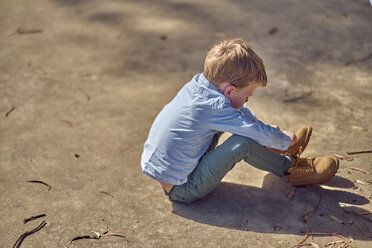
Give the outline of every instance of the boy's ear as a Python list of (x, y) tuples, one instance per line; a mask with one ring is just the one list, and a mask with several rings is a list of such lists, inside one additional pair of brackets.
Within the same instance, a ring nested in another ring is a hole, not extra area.
[(224, 95), (228, 98), (232, 95), (230, 94), (236, 90), (236, 87), (233, 85), (230, 85), (226, 87), (224, 91)]

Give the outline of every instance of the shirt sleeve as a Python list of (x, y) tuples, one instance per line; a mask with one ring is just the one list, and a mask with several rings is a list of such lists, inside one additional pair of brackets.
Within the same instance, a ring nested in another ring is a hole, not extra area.
[(291, 141), (290, 137), (286, 135), (278, 129), (274, 128), (269, 125), (267, 125), (261, 121), (252, 119), (252, 115), (248, 116), (233, 108), (229, 104), (225, 104), (217, 109), (213, 109), (210, 114), (208, 122), (210, 126), (210, 128), (219, 132), (228, 132), (239, 135), (248, 137), (254, 140), (260, 144), (264, 146), (281, 150), (286, 150), (289, 146)]
[(244, 105), (238, 110), (245, 115), (250, 119), (253, 121), (255, 121), (257, 118), (255, 113), (249, 109)]

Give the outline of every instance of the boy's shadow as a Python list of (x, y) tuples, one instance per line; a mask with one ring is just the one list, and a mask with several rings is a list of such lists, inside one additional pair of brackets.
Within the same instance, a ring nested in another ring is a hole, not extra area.
[[(311, 232), (332, 233), (336, 232), (347, 237), (351, 235), (354, 239), (364, 240), (369, 238), (350, 222), (357, 218), (357, 222), (372, 229), (371, 220), (364, 219), (347, 214), (338, 206), (343, 203), (355, 205), (347, 210), (358, 212), (367, 210), (355, 206), (369, 203), (368, 199), (360, 195), (344, 191), (327, 189), (317, 186), (298, 188), (296, 194), (292, 200), (285, 197), (286, 189), (285, 183), (279, 178), (271, 174), (267, 174), (264, 178), (262, 188), (223, 182), (209, 195), (203, 199), (191, 204), (185, 204), (173, 202), (173, 213), (180, 216), (202, 223), (220, 227), (266, 233), (282, 233), (302, 235), (309, 228)], [(338, 187), (349, 188), (353, 186), (352, 182), (346, 179), (337, 176), (328, 185), (334, 187), (335, 183)], [(309, 217), (306, 223), (303, 222), (304, 210), (307, 212)], [(344, 221), (343, 225), (329, 215), (334, 216)], [(311, 212), (315, 208), (315, 213)], [(367, 235), (371, 235), (367, 230)]]

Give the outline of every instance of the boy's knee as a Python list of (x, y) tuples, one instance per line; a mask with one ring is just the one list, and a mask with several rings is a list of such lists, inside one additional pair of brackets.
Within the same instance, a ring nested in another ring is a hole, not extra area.
[(230, 138), (230, 143), (232, 151), (234, 152), (236, 157), (239, 157), (239, 159), (243, 159), (250, 155), (253, 151), (258, 150), (254, 148), (257, 146), (262, 146), (251, 138), (233, 134)]
[(231, 142), (231, 148), (234, 150), (245, 150), (249, 149), (250, 143), (251, 143), (251, 139), (250, 138), (234, 134), (229, 138), (229, 142)]

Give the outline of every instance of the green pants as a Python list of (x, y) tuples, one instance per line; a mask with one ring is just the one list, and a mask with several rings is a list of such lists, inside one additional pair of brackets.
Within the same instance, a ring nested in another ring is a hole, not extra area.
[[(181, 185), (175, 185), (169, 193), (170, 200), (180, 202), (190, 203), (202, 198), (214, 190), (223, 178), (234, 166), (238, 162), (242, 160), (259, 169), (270, 172), (280, 177), (283, 177), (285, 172), (292, 166), (289, 158), (283, 155), (278, 154), (259, 144), (255, 141), (247, 137), (236, 135), (232, 135), (222, 144), (214, 149), (211, 149), (206, 152), (200, 160), (199, 163), (192, 173), (188, 177), (188, 181)], [(216, 143), (214, 139), (211, 144)], [(217, 140), (220, 135), (216, 135)]]

